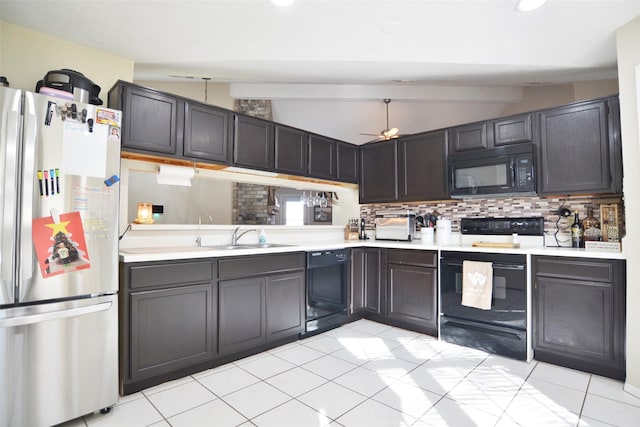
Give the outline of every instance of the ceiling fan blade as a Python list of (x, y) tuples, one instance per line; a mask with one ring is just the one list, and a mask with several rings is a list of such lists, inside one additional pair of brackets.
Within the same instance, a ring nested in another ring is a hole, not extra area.
[(379, 137), (383, 135), (378, 134), (362, 133), (358, 133), (361, 135), (371, 136), (375, 136)]

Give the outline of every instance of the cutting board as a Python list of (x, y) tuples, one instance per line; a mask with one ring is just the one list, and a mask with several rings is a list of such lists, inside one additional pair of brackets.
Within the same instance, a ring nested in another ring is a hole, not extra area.
[(481, 242), (476, 242), (472, 243), (472, 246), (477, 247), (498, 248), (520, 248), (520, 244), (518, 243), (505, 243), (489, 242), (485, 242), (479, 241)]

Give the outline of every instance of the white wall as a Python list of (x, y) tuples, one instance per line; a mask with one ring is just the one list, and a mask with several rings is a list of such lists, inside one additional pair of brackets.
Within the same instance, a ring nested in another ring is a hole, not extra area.
[(101, 87), (100, 97), (106, 106), (108, 91), (115, 83), (119, 79), (131, 81), (133, 77), (134, 65), (132, 61), (108, 54), (60, 39), (32, 31), (0, 20), (0, 75), (7, 77), (12, 88), (34, 91), (38, 81), (44, 78), (48, 71), (66, 68), (72, 69), (82, 73), (88, 78)]
[(205, 92), (205, 82), (201, 80), (177, 79), (171, 82), (163, 81), (157, 81), (135, 80), (136, 84), (152, 88), (161, 91), (174, 94), (178, 94), (187, 98), (232, 110), (233, 108), (234, 99), (230, 96), (229, 91), (230, 85), (226, 83), (214, 83), (210, 82), (206, 83), (206, 95)]
[(618, 76), (620, 91), (621, 121), (621, 138), (622, 142), (624, 175), (623, 187), (625, 191), (625, 216), (629, 219), (626, 223), (626, 237), (623, 241), (623, 246), (627, 259), (627, 338), (626, 346), (627, 376), (625, 388), (640, 397), (640, 330), (640, 267), (640, 224), (637, 220), (640, 216), (640, 149), (639, 108), (640, 98), (640, 30), (640, 16), (617, 31)]
[[(386, 128), (386, 111), (384, 102), (380, 100), (300, 100), (272, 99), (273, 120), (278, 122), (352, 143), (361, 144), (376, 138), (375, 136), (363, 136), (358, 133), (377, 134)], [(498, 117), (507, 104), (501, 103), (426, 103), (414, 101), (392, 101), (389, 105), (389, 126), (399, 128), (401, 134), (409, 134), (438, 129), (457, 124)]]

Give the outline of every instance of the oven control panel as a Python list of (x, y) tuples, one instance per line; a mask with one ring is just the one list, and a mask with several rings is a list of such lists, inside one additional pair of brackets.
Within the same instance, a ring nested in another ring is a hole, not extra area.
[(544, 217), (527, 217), (505, 218), (496, 218), (491, 217), (487, 218), (461, 218), (461, 234), (509, 235), (515, 233), (521, 235), (540, 236), (544, 235)]

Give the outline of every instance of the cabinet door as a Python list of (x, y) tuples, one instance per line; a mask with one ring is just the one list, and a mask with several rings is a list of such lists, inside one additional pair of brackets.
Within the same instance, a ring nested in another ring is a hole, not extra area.
[(623, 263), (605, 260), (565, 259), (537, 257), (534, 262), (535, 279), (533, 304), (533, 345), (535, 358), (541, 360), (619, 379), (624, 378), (625, 366), (624, 357), (625, 293)]
[(347, 182), (356, 183), (358, 176), (358, 146), (352, 144), (341, 142), (337, 142), (337, 180), (341, 182)]
[(361, 248), (352, 249), (350, 255), (350, 264), (349, 275), (350, 279), (349, 288), (349, 302), (349, 314), (355, 314), (363, 312), (364, 302), (365, 256), (365, 250)]
[(231, 113), (225, 110), (200, 104), (189, 102), (185, 102), (184, 147), (184, 156), (221, 163), (229, 163), (228, 154)]
[(297, 129), (275, 124), (275, 170), (279, 172), (301, 175), (305, 175), (307, 168), (307, 160), (308, 156), (307, 151), (308, 146), (307, 142), (308, 138), (308, 133)]
[(265, 342), (266, 330), (265, 295), (266, 277), (256, 277), (252, 278), (231, 280), (219, 282), (219, 346), (220, 354), (225, 355), (259, 346)]
[(309, 152), (308, 167), (308, 172), (309, 176), (331, 180), (336, 180), (337, 176), (336, 159), (336, 145), (337, 141), (326, 137), (310, 134), (308, 145)]
[(450, 129), (450, 141), (449, 152), (451, 153), (479, 149), (488, 148), (487, 122), (482, 122), (480, 123), (474, 123), (455, 127)]
[(397, 140), (369, 144), (360, 147), (360, 164), (359, 197), (361, 204), (370, 203), (378, 203), (398, 201), (399, 192), (398, 177), (398, 149)]
[(181, 287), (130, 293), (130, 368), (129, 377), (133, 380), (139, 380), (171, 372), (175, 370), (211, 360), (215, 357), (216, 322), (214, 316), (215, 296), (212, 284), (201, 284)]
[(384, 297), (385, 281), (383, 272), (384, 264), (384, 249), (365, 249), (364, 282), (364, 311), (376, 315), (384, 315)]
[(304, 331), (305, 327), (305, 284), (304, 271), (298, 271), (296, 272), (268, 276), (266, 280), (266, 337), (267, 341), (283, 338), (298, 334)]
[(448, 199), (446, 150), (447, 138), (447, 131), (425, 133), (403, 138), (399, 142), (400, 176), (400, 201), (414, 201)]
[(539, 172), (539, 194), (574, 194), (613, 191), (610, 167), (606, 101), (599, 101), (590, 103), (553, 109), (540, 113), (541, 125)]
[(517, 143), (529, 142), (533, 142), (533, 114), (530, 113), (493, 121), (493, 145), (496, 147)]
[(122, 96), (123, 121), (122, 126), (122, 147), (142, 150), (154, 153), (178, 155), (177, 145), (178, 109), (178, 99), (172, 96), (141, 87), (124, 86)]
[(388, 264), (387, 270), (388, 274), (387, 283), (387, 310), (386, 315), (389, 319), (412, 325), (432, 335), (437, 335), (437, 272), (435, 268), (395, 264)]
[(273, 169), (274, 161), (273, 122), (242, 115), (236, 114), (235, 119), (233, 158), (234, 165), (245, 167), (269, 170)]

